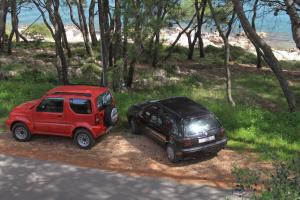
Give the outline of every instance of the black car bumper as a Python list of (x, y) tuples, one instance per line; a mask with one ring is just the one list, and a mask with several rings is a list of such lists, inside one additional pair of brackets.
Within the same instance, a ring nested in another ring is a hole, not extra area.
[(197, 146), (197, 147), (181, 149), (182, 154), (184, 155), (188, 155), (202, 153), (216, 153), (222, 149), (226, 146), (227, 142), (228, 139), (226, 137), (222, 139), (213, 143), (208, 144), (201, 146)]

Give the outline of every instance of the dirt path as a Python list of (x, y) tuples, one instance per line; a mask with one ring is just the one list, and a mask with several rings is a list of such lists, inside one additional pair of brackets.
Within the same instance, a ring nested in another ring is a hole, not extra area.
[(79, 149), (74, 145), (70, 139), (59, 137), (35, 136), (30, 142), (22, 143), (16, 142), (8, 132), (0, 133), (0, 152), (3, 154), (28, 157), (37, 159), (54, 161), (81, 166), (115, 171), (130, 174), (169, 178), (174, 179), (182, 183), (196, 184), (200, 183), (223, 188), (234, 187), (234, 180), (231, 174), (232, 165), (246, 166), (250, 168), (258, 168), (265, 169), (271, 166), (265, 162), (258, 162), (253, 153), (245, 153), (241, 154), (237, 152), (228, 149), (222, 150), (216, 157), (205, 157), (195, 160), (190, 160), (175, 164), (170, 163), (167, 159), (164, 150), (150, 139), (145, 136), (133, 136), (125, 130), (124, 132), (116, 131), (101, 138), (95, 146), (89, 151)]

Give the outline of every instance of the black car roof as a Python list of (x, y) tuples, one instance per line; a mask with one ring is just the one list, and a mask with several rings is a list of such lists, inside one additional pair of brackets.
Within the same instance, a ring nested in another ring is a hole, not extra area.
[(171, 98), (160, 100), (157, 102), (172, 111), (182, 118), (192, 117), (204, 115), (212, 113), (203, 106), (186, 97), (174, 97), (172, 98)]

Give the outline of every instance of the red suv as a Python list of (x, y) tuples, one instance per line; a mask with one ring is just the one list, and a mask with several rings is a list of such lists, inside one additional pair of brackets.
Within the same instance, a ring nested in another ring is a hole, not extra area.
[(27, 102), (15, 107), (10, 114), (6, 124), (11, 131), (15, 139), (22, 142), (30, 140), (31, 136), (35, 134), (56, 135), (61, 136), (72, 137), (74, 141), (80, 148), (87, 149), (91, 148), (95, 142), (95, 139), (108, 132), (117, 122), (118, 118), (118, 114), (114, 98), (108, 89), (104, 87), (77, 85), (66, 85), (57, 87), (49, 91), (40, 99)]

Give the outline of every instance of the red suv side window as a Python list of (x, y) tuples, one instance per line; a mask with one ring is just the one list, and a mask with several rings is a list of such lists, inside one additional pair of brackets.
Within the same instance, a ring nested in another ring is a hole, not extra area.
[(73, 111), (78, 114), (91, 114), (92, 112), (91, 101), (87, 99), (83, 99), (74, 98), (70, 99), (70, 106)]
[(36, 112), (48, 112), (61, 113), (63, 112), (64, 104), (64, 100), (60, 98), (47, 98), (49, 99), (44, 99), (37, 108)]

